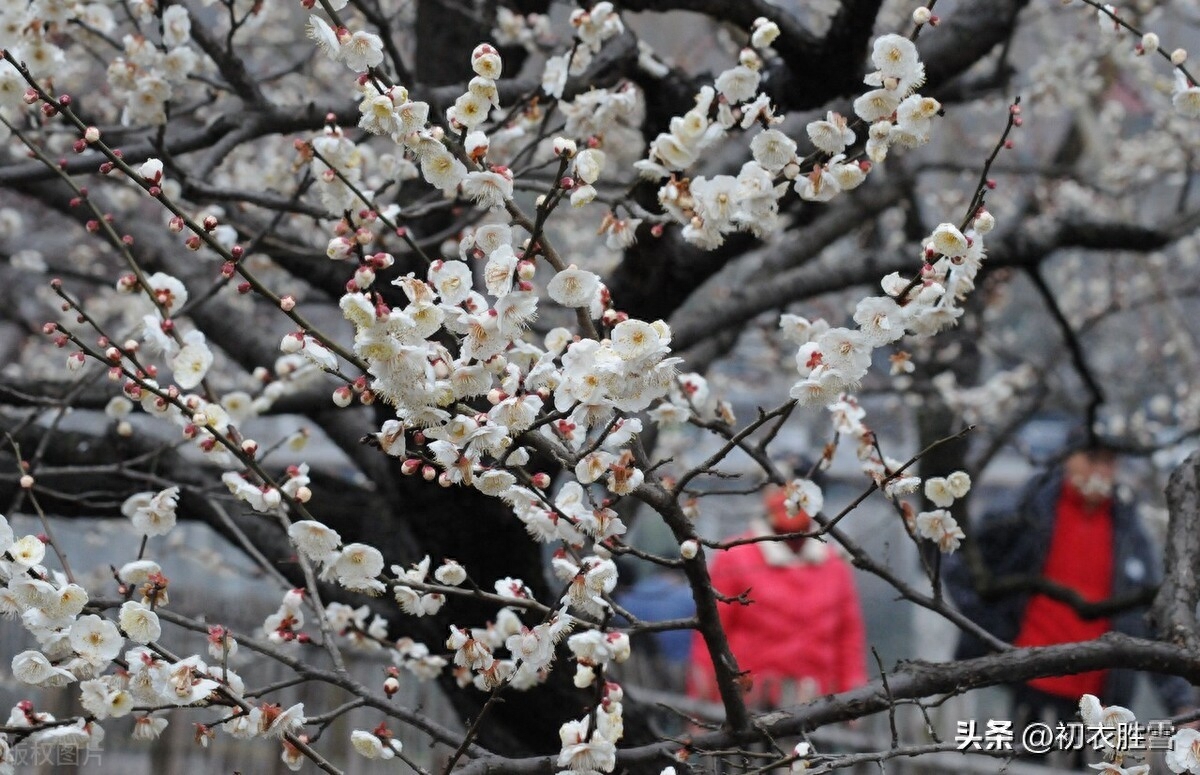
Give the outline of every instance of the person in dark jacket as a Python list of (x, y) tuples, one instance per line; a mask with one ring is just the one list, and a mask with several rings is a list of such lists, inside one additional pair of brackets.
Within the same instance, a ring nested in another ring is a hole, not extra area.
[[(974, 529), (973, 539), (991, 582), (1036, 573), (1057, 585), (1077, 591), (1088, 603), (1121, 598), (1158, 586), (1162, 577), (1160, 557), (1130, 503), (1117, 497), (1115, 484), (1116, 454), (1091, 440), (1074, 445), (1062, 464), (1033, 479), (1025, 489), (1014, 512), (986, 516)], [(1041, 646), (1091, 640), (1110, 630), (1141, 638), (1152, 637), (1145, 606), (1126, 609), (1109, 617), (1084, 619), (1068, 604), (1041, 593), (1019, 592), (984, 600), (976, 589), (964, 555), (954, 554), (945, 568), (945, 580), (952, 599), (963, 613), (997, 638), (1018, 646)], [(1103, 704), (1129, 706), (1134, 694), (1136, 673), (1125, 668), (1035, 679), (1014, 688), (1014, 724), (1075, 720), (1080, 696), (1095, 694)], [(1180, 677), (1154, 675), (1150, 676), (1168, 711), (1174, 714), (1194, 708), (1193, 688)], [(980, 639), (964, 634), (958, 645), (958, 658), (980, 657), (989, 651)]]

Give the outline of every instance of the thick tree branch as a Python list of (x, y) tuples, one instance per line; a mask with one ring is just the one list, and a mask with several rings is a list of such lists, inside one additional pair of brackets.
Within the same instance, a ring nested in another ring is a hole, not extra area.
[(1200, 563), (1200, 532), (1197, 528), (1197, 522), (1200, 518), (1200, 450), (1189, 455), (1171, 474), (1167, 488), (1169, 518), (1165, 546), (1165, 577), (1153, 606), (1153, 616), (1160, 634), (1166, 640), (1181, 646), (1193, 653), (1200, 652), (1200, 635), (1196, 612), (1200, 596), (1200, 577), (1196, 574)]

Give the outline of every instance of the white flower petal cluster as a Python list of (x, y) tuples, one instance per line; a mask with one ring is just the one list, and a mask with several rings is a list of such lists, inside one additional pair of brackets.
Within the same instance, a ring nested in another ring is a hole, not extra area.
[(616, 741), (604, 735), (600, 729), (593, 731), (589, 729), (591, 720), (588, 716), (580, 720), (567, 722), (560, 727), (561, 748), (556, 762), (560, 768), (577, 773), (597, 773), (612, 772), (616, 765)]
[(1175, 85), (1172, 97), (1172, 103), (1175, 109), (1179, 114), (1188, 118), (1200, 118), (1200, 86), (1190, 81), (1181, 69), (1175, 69)]
[(925, 497), (936, 506), (940, 508), (949, 508), (956, 500), (965, 496), (971, 487), (971, 478), (965, 471), (958, 470), (945, 477), (933, 477), (925, 480), (924, 491)]
[(575, 34), (579, 41), (593, 53), (599, 52), (604, 42), (624, 31), (624, 26), (612, 3), (606, 0), (593, 4), (590, 10), (577, 9), (570, 15), (570, 23), (576, 30)]
[[(331, 212), (338, 213), (367, 206), (356, 191), (363, 192), (362, 181), (364, 158), (362, 152), (354, 142), (344, 135), (340, 128), (328, 125), (322, 133), (310, 141), (314, 153), (310, 167), (324, 206)], [(347, 252), (340, 256), (332, 248), (328, 251), (331, 258), (337, 257), (346, 258), (351, 245), (342, 242)]]
[(375, 733), (362, 730), (354, 730), (351, 734), (351, 744), (355, 751), (367, 759), (377, 759), (386, 760), (394, 758), (397, 753), (401, 752), (403, 747), (401, 742), (388, 736), (382, 737)]
[[(1116, 705), (1103, 706), (1097, 697), (1086, 693), (1079, 700), (1079, 711), (1083, 723), (1090, 728), (1116, 729), (1136, 723), (1136, 715), (1126, 707)], [(1103, 750), (1107, 758), (1111, 759), (1116, 750), (1114, 741), (1109, 737), (1101, 736), (1099, 749)], [(1187, 759), (1191, 755), (1188, 747), (1181, 749), (1175, 748), (1181, 755), (1175, 759), (1177, 764)], [(1167, 764), (1175, 773), (1189, 770), (1176, 770), (1171, 764), (1171, 756), (1168, 752)], [(1179, 741), (1188, 746), (1187, 738), (1191, 736), (1186, 736)]]
[(935, 542), (943, 553), (951, 553), (957, 549), (965, 535), (949, 512), (944, 509), (939, 509), (931, 511), (922, 512), (917, 515), (915, 522), (918, 535)]
[(319, 16), (314, 14), (309, 17), (307, 24), (307, 34), (316, 44), (319, 49), (334, 61), (342, 62), (354, 72), (364, 72), (383, 63), (383, 41), (377, 34), (359, 30), (352, 33), (345, 29), (335, 30)]
[[(409, 585), (422, 585), (426, 583), (431, 562), (430, 557), (426, 555), (422, 560), (406, 570), (396, 564), (391, 567), (392, 572), (396, 577), (394, 596), (397, 602), (405, 613), (419, 617), (436, 614), (445, 602), (445, 595), (438, 592), (423, 592)], [(454, 580), (461, 578), (458, 583), (465, 579), (465, 571), (456, 563), (448, 562), (437, 570), (436, 575), (441, 582), (440, 575)]]
[(234, 497), (245, 502), (253, 509), (260, 512), (268, 512), (278, 509), (283, 501), (279, 490), (268, 485), (256, 486), (247, 481), (242, 474), (228, 470), (222, 476), (222, 480)]
[(340, 585), (350, 590), (374, 594), (382, 593), (386, 588), (384, 583), (377, 578), (384, 570), (384, 558), (379, 550), (364, 543), (351, 543), (343, 547), (326, 567), (322, 574), (323, 578), (334, 577)]
[(293, 641), (298, 637), (305, 622), (304, 609), (304, 589), (293, 589), (284, 594), (279, 609), (265, 619), (262, 628), (263, 632), (268, 639), (276, 643)]
[(1184, 728), (1175, 732), (1170, 739), (1170, 744), (1165, 757), (1165, 765), (1174, 773), (1200, 773), (1200, 731), (1190, 728)]
[(158, 640), (161, 635), (161, 627), (157, 614), (143, 603), (136, 601), (127, 601), (120, 607), (119, 622), (120, 628), (131, 641), (143, 645)]
[(175, 486), (156, 493), (150, 492), (138, 493), (127, 498), (122, 505), (122, 513), (131, 520), (134, 529), (138, 534), (149, 537), (165, 535), (176, 525), (176, 512), (180, 488)]

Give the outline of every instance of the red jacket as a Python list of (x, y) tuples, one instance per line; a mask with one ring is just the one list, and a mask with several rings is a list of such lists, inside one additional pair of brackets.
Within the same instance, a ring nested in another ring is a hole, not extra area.
[[(718, 611), (739, 669), (750, 672), (753, 683), (746, 700), (755, 707), (777, 707), (866, 684), (864, 629), (851, 567), (828, 545), (809, 539), (798, 556), (780, 542), (763, 542), (739, 545), (716, 555), (709, 568), (715, 590), (732, 598), (748, 590), (752, 604), (718, 603)], [(710, 656), (698, 632), (694, 634), (688, 688), (689, 695), (714, 701), (719, 699)], [(760, 524), (747, 535), (766, 535), (770, 529)]]

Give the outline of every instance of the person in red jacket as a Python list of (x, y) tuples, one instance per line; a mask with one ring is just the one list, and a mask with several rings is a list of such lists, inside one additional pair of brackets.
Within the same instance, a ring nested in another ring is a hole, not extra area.
[[(717, 554), (711, 563), (710, 573), (715, 590), (731, 599), (747, 592), (751, 604), (718, 603), (719, 615), (739, 670), (748, 672), (747, 703), (756, 709), (782, 707), (866, 684), (864, 630), (861, 609), (850, 566), (829, 544), (802, 537), (740, 544)], [(738, 538), (757, 537), (808, 531), (812, 520), (803, 510), (791, 516), (786, 508), (786, 491), (775, 487), (766, 494), (767, 520), (755, 519), (749, 531)], [(698, 699), (719, 700), (711, 658), (698, 632), (694, 634), (687, 694)]]

